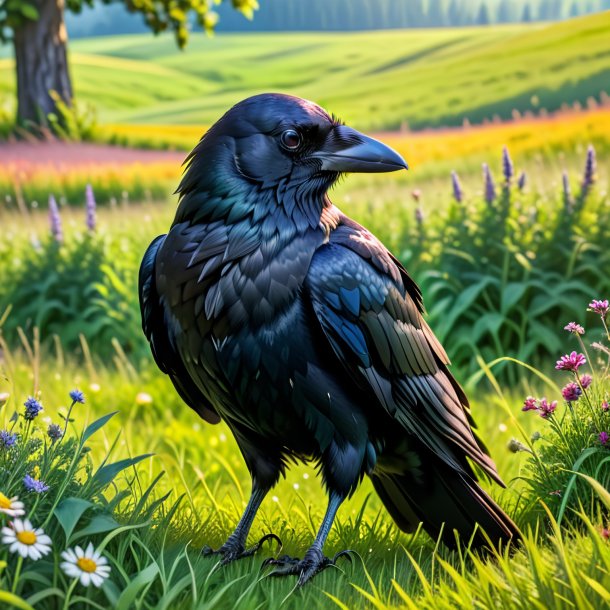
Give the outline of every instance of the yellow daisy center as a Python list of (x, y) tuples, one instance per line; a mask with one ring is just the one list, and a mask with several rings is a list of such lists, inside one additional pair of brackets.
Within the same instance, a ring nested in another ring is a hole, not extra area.
[(0, 492), (0, 509), (8, 509), (12, 507), (12, 503), (11, 503), (10, 499)]
[(23, 544), (28, 545), (32, 545), (36, 543), (37, 539), (35, 532), (31, 531), (19, 531), (21, 532), (16, 532), (16, 536), (17, 540)]
[(85, 557), (77, 559), (76, 565), (84, 572), (91, 573), (95, 572), (97, 568), (97, 564), (93, 559)]

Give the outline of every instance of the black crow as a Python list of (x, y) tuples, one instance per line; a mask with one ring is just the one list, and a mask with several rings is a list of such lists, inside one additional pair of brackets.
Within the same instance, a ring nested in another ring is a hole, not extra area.
[(301, 560), (284, 557), (274, 560), (276, 574), (298, 574), (300, 585), (331, 563), (322, 550), (338, 508), (367, 474), (391, 516), (403, 531), (413, 531), (421, 521), (427, 533), (455, 547), (455, 530), (475, 547), (488, 545), (483, 529), (493, 544), (520, 536), (514, 523), (478, 485), (475, 468), (502, 485), (494, 463), (475, 434), (466, 396), (449, 371), (447, 355), (425, 321), (420, 290), (397, 259), (367, 230), (339, 211), (326, 194), (343, 172), (388, 172), (407, 168), (405, 161), (391, 148), (342, 124), (314, 103), (286, 95), (266, 94), (248, 98), (232, 108), (208, 131), (187, 158), (185, 174), (178, 188), (180, 200), (170, 232), (153, 240), (145, 255), (140, 269), (140, 298), (143, 328), (159, 368), (170, 377), (182, 399), (204, 419), (213, 424), (223, 420), (232, 431), (252, 477), (252, 496), (235, 530), (218, 551), (224, 563), (253, 553), (261, 544), (246, 549), (246, 538), (259, 506), (292, 459), (317, 461), (329, 498), (328, 509), (313, 544)]

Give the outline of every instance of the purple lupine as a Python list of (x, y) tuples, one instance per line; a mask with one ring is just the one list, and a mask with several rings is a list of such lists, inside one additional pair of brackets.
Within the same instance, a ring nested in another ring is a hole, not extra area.
[(562, 174), (563, 199), (564, 203), (564, 207), (566, 211), (571, 212), (573, 203), (571, 192), (569, 180), (568, 173), (564, 170)]
[(552, 415), (556, 409), (557, 405), (557, 401), (553, 401), (549, 403), (546, 398), (540, 398), (539, 412), (540, 416), (546, 419)]
[(507, 147), (504, 145), (502, 152), (502, 163), (503, 173), (505, 181), (506, 186), (510, 186), (510, 184), (514, 175), (514, 167)]
[(574, 334), (583, 335), (585, 332), (585, 330), (581, 325), (574, 322), (569, 322), (564, 328), (564, 330)]
[(578, 384), (574, 382), (571, 382), (562, 388), (561, 392), (564, 399), (569, 402), (573, 402), (578, 401), (582, 394), (582, 391)]
[(90, 232), (94, 232), (96, 228), (96, 203), (93, 190), (91, 184), (86, 184), (86, 226)]
[(483, 163), (484, 185), (485, 197), (486, 203), (490, 204), (495, 200), (496, 196), (495, 187), (494, 183), (489, 167), (487, 163)]
[(519, 191), (523, 191), (525, 187), (527, 180), (526, 174), (525, 171), (521, 171), (521, 172), (518, 178), (517, 184)]
[(456, 202), (461, 203), (463, 199), (463, 191), (457, 174), (454, 170), (451, 173), (452, 184), (453, 196)]
[(59, 243), (63, 243), (63, 235), (62, 224), (57, 203), (52, 193), (49, 197), (48, 205), (49, 209), (49, 220), (51, 233), (56, 241)]
[(586, 195), (596, 180), (596, 157), (593, 145), (588, 146), (583, 179), (581, 185), (582, 191), (582, 195)]
[(592, 383), (593, 379), (591, 375), (587, 374), (583, 374), (580, 378), (580, 383), (583, 389), (587, 389)]
[(586, 363), (586, 359), (584, 355), (573, 350), (569, 355), (565, 355), (561, 357), (561, 359), (557, 361), (555, 369), (557, 370), (577, 371), (579, 367)]

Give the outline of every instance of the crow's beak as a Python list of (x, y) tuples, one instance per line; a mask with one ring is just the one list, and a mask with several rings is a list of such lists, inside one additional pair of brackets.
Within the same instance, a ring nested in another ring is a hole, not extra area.
[(388, 146), (349, 127), (340, 125), (333, 128), (326, 140), (322, 149), (311, 155), (322, 162), (321, 170), (338, 172), (363, 172), (367, 173), (395, 171), (408, 168), (407, 163), (398, 153)]

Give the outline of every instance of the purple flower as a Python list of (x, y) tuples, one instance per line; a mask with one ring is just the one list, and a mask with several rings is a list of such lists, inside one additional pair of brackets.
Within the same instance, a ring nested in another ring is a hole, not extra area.
[(96, 203), (92, 187), (89, 183), (86, 186), (86, 225), (89, 231), (94, 232), (96, 227)]
[(0, 430), (0, 449), (4, 450), (8, 449), (12, 447), (16, 444), (17, 440), (17, 435), (6, 430)]
[(587, 151), (583, 180), (581, 185), (582, 189), (582, 194), (586, 195), (595, 182), (596, 178), (595, 174), (596, 170), (596, 158), (594, 146), (589, 145)]
[(570, 186), (569, 179), (567, 172), (563, 170), (562, 177), (563, 195), (564, 207), (567, 212), (571, 212), (572, 208), (572, 198)]
[(419, 226), (423, 225), (424, 219), (424, 214), (422, 208), (418, 206), (415, 211), (415, 217), (416, 221)]
[(29, 397), (24, 404), (25, 407), (24, 418), (29, 421), (34, 420), (43, 409), (41, 403), (33, 397)]
[(591, 375), (587, 374), (585, 374), (580, 377), (580, 383), (583, 389), (587, 389), (591, 384), (593, 380)]
[(85, 403), (85, 397), (83, 392), (77, 389), (73, 389), (75, 390), (70, 391), (69, 395), (72, 400), (76, 403), (77, 402), (83, 404)]
[(54, 443), (59, 440), (63, 437), (63, 431), (61, 427), (57, 424), (51, 424), (48, 426), (47, 433), (48, 437), (51, 439), (52, 443)]
[(609, 401), (603, 401), (601, 405), (601, 407), (602, 411), (607, 412), (610, 410), (610, 404), (607, 402)]
[(525, 171), (522, 171), (519, 176), (517, 184), (519, 191), (523, 191), (525, 187), (527, 180)]
[(582, 335), (585, 333), (585, 329), (580, 325), (574, 322), (569, 322), (563, 329), (567, 331), (575, 334)]
[(590, 311), (599, 314), (603, 319), (607, 315), (609, 307), (609, 302), (606, 298), (606, 300), (592, 300), (588, 307), (587, 311)]
[(525, 400), (522, 409), (522, 411), (538, 410), (537, 399), (531, 396), (528, 396)]
[(34, 492), (39, 494), (45, 492), (49, 490), (49, 486), (44, 483), (44, 482), (34, 478), (30, 475), (26, 474), (23, 480), (23, 483), (27, 491)]
[(553, 401), (549, 403), (546, 398), (541, 398), (540, 401), (539, 411), (541, 417), (546, 418), (553, 414), (557, 406), (557, 401)]
[(555, 369), (557, 370), (577, 371), (579, 367), (586, 363), (586, 359), (584, 355), (576, 352), (572, 350), (571, 354), (562, 356), (560, 360), (557, 361)]
[(608, 442), (610, 440), (610, 436), (607, 432), (603, 431), (601, 433), (600, 431), (598, 438), (601, 445), (605, 446)]
[(62, 224), (61, 219), (56, 201), (53, 195), (50, 195), (48, 203), (49, 211), (49, 220), (51, 233), (55, 240), (59, 243), (63, 243), (63, 235)]
[(488, 164), (484, 162), (483, 166), (485, 199), (488, 204), (490, 204), (496, 199), (495, 187), (491, 173)]
[(574, 382), (569, 382), (561, 391), (562, 395), (565, 400), (569, 402), (573, 402), (578, 400), (582, 394), (582, 390), (578, 384)]
[(451, 173), (452, 182), (453, 196), (455, 200), (459, 203), (461, 203), (463, 199), (463, 193), (459, 179), (458, 174), (453, 170)]
[(507, 148), (508, 147), (504, 146), (502, 152), (502, 167), (506, 185), (509, 186), (514, 175), (514, 167)]

